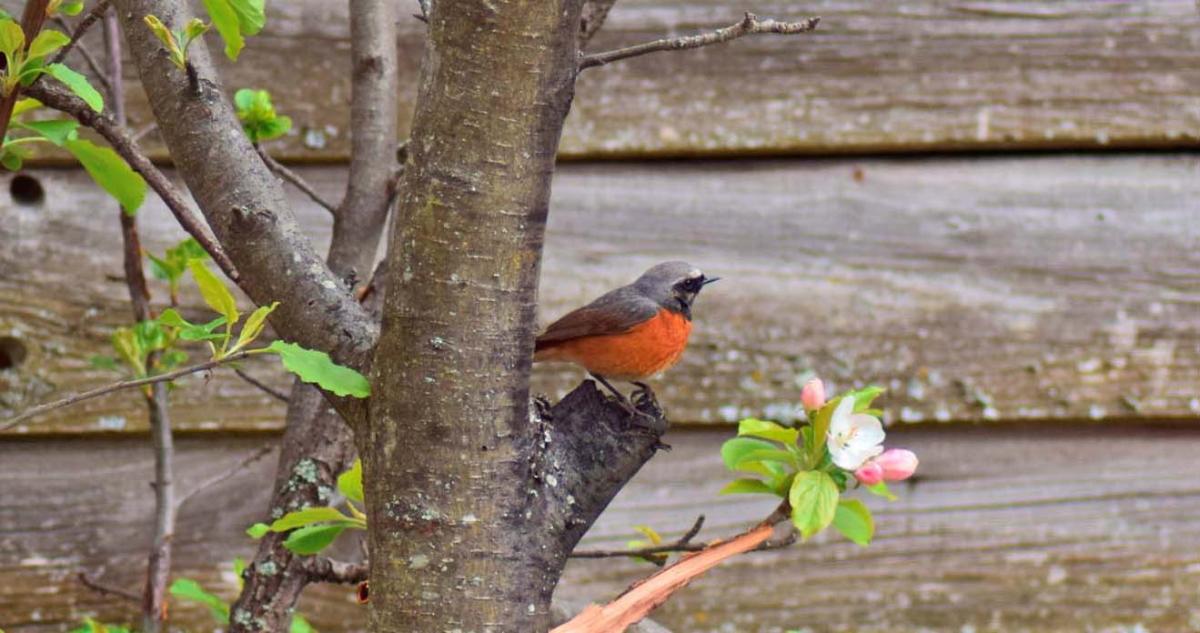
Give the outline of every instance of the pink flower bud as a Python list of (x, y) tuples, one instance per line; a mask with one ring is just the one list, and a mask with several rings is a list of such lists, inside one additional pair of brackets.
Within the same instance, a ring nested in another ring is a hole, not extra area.
[(882, 467), (874, 461), (869, 461), (858, 469), (853, 473), (856, 479), (864, 485), (869, 486), (880, 483), (884, 478), (884, 471)]
[(822, 381), (818, 378), (813, 378), (806, 382), (803, 387), (801, 393), (801, 402), (807, 411), (812, 411), (820, 409), (826, 402), (825, 390)]
[(900, 481), (911, 477), (917, 468), (919, 462), (917, 456), (911, 451), (904, 449), (888, 449), (872, 461), (882, 469), (882, 476), (885, 481)]

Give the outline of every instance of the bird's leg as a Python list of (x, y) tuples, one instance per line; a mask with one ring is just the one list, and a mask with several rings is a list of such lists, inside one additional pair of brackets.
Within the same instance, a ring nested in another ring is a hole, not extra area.
[(645, 418), (648, 422), (653, 423), (657, 422), (654, 416), (638, 409), (632, 404), (628, 398), (617, 389), (602, 376), (589, 372), (590, 375), (607, 388), (616, 398), (618, 404), (630, 414), (634, 418)]

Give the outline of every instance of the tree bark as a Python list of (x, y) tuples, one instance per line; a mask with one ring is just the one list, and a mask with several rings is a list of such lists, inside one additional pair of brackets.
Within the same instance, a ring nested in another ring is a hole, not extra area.
[(560, 533), (549, 528), (532, 449), (537, 446), (529, 411), (529, 375), (536, 323), (536, 293), (551, 179), (562, 123), (573, 97), (581, 0), (505, 1), (434, 2), (397, 218), (390, 242), (383, 327), (374, 365), (374, 388), (368, 428), (356, 438), (364, 461), (369, 510), (372, 594), (370, 624), (372, 631), (535, 631), (548, 629), (550, 597), (561, 570)]

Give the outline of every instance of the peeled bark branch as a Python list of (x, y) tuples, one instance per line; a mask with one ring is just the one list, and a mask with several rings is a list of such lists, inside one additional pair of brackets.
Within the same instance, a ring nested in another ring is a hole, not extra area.
[(581, 56), (579, 64), (580, 70), (655, 52), (692, 49), (731, 41), (747, 35), (762, 34), (793, 34), (809, 32), (815, 29), (821, 19), (816, 17), (796, 22), (780, 22), (773, 19), (761, 19), (748, 11), (739, 23), (710, 32), (689, 36), (661, 39), (650, 42), (605, 52)]

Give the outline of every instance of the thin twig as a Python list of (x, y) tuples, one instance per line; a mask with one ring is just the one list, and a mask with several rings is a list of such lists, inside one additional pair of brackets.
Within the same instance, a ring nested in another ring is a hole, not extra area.
[[(68, 43), (62, 47), (52, 60), (52, 63), (61, 63), (78, 43), (85, 33), (102, 17), (109, 7), (109, 0), (100, 0), (79, 21), (72, 32)], [(70, 26), (61, 18), (55, 18), (55, 22), (65, 30), (71, 30)]]
[(341, 584), (355, 584), (367, 580), (368, 572), (368, 565), (359, 563), (350, 563), (318, 556), (305, 559), (303, 568), (309, 582), (321, 582)]
[(108, 116), (97, 113), (78, 97), (62, 88), (49, 82), (37, 81), (26, 89), (26, 93), (40, 101), (45, 105), (75, 117), (82, 124), (93, 129), (108, 141), (112, 148), (127, 161), (134, 170), (141, 174), (170, 210), (183, 229), (201, 244), (226, 275), (235, 282), (240, 279), (240, 275), (226, 253), (205, 225), (192, 211), (183, 193), (150, 160), (130, 137), (127, 130)]
[(73, 394), (56, 401), (32, 407), (0, 424), (0, 431), (4, 431), (27, 420), (64, 407), (122, 390), (173, 380), (191, 374), (206, 371), (219, 366), (247, 358), (253, 352), (243, 351), (218, 359), (179, 369), (163, 374), (132, 380), (122, 381), (87, 391)]
[[(91, 71), (93, 77), (102, 85), (108, 102), (113, 102), (117, 100), (116, 95), (117, 91), (109, 74), (103, 70), (99, 62), (86, 46), (79, 43), (75, 49), (83, 59)], [(65, 30), (70, 30), (69, 24), (60, 17), (54, 17), (53, 22)], [(57, 55), (54, 61), (59, 62), (65, 55)], [(76, 46), (76, 42), (72, 41), (71, 46)]]
[(689, 530), (678, 539), (670, 543), (634, 549), (614, 550), (588, 550), (571, 552), (569, 558), (595, 558), (636, 557), (646, 558), (659, 554), (678, 552), (699, 551), (707, 547), (703, 544), (691, 543), (692, 539), (698, 534), (705, 520), (704, 515), (700, 515)]
[(776, 525), (786, 520), (791, 510), (785, 500), (767, 517), (752, 528), (729, 539), (710, 543), (701, 551), (684, 557), (647, 578), (631, 585), (621, 596), (604, 606), (590, 605), (568, 622), (552, 630), (551, 633), (604, 633), (612, 631), (624, 631), (629, 625), (642, 619), (692, 580), (729, 558), (758, 548), (771, 541)]
[(141, 597), (134, 593), (118, 588), (105, 585), (91, 578), (84, 572), (80, 572), (76, 575), (79, 582), (89, 589), (100, 594), (124, 599), (136, 603), (141, 603)]
[(666, 38), (615, 50), (587, 55), (581, 55), (579, 65), (580, 70), (603, 65), (616, 61), (661, 51), (685, 50), (732, 41), (746, 35), (761, 34), (793, 34), (809, 32), (815, 29), (821, 18), (814, 17), (797, 22), (780, 22), (773, 19), (761, 19), (748, 11), (740, 22), (731, 26), (700, 34), (673, 38)]
[(309, 197), (313, 201), (333, 215), (337, 214), (337, 207), (326, 200), (310, 185), (300, 176), (273, 158), (260, 146), (256, 145), (256, 149), (266, 165), (281, 178), (294, 186)]
[(248, 383), (256, 387), (265, 393), (276, 399), (286, 403), (290, 400), (288, 395), (258, 380), (239, 368), (234, 368), (234, 372), (241, 378)]
[(176, 504), (176, 509), (182, 508), (189, 500), (208, 489), (220, 484), (234, 476), (242, 470), (265, 456), (274, 450), (274, 445), (267, 444), (256, 450), (233, 465), (225, 471), (202, 482), (182, 496)]

